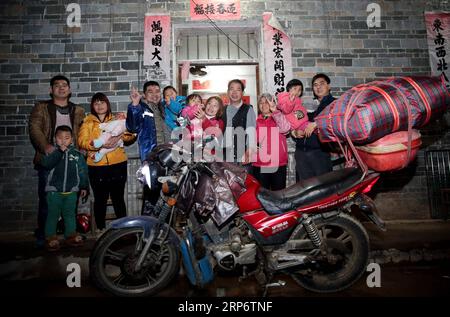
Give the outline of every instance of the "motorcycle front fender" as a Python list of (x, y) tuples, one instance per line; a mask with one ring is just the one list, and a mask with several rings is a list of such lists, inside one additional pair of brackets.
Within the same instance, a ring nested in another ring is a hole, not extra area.
[[(116, 230), (126, 228), (143, 228), (144, 232), (144, 239), (147, 240), (151, 235), (152, 231), (154, 231), (154, 227), (159, 223), (159, 220), (153, 217), (149, 216), (131, 216), (129, 217), (125, 217), (112, 221), (110, 225), (110, 229)], [(180, 241), (179, 237), (173, 229), (169, 227), (169, 234), (168, 239), (174, 243), (175, 245), (179, 245)], [(168, 224), (164, 223), (163, 226), (168, 226)]]

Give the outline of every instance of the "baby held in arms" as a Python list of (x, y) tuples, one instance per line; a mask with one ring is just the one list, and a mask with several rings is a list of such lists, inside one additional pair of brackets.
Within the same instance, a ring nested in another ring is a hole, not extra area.
[(102, 123), (99, 125), (102, 132), (99, 138), (95, 139), (91, 141), (91, 145), (97, 148), (101, 148), (96, 152), (91, 154), (91, 158), (96, 162), (98, 162), (102, 159), (105, 154), (113, 151), (119, 147), (123, 147), (123, 141), (121, 138), (114, 147), (110, 148), (105, 148), (101, 147), (112, 137), (116, 137), (126, 132), (126, 113), (118, 113), (112, 121)]

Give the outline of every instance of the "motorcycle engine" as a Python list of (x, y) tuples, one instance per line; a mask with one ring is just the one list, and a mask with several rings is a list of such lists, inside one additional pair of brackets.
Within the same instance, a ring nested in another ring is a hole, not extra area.
[(255, 263), (257, 250), (255, 243), (252, 243), (247, 234), (247, 230), (242, 227), (233, 227), (228, 233), (228, 239), (223, 239), (220, 243), (211, 245), (210, 248), (220, 268), (228, 271), (234, 269), (238, 265), (246, 265)]
[(215, 250), (214, 255), (218, 264), (222, 269), (226, 270), (230, 270), (234, 269), (238, 265), (246, 265), (255, 263), (256, 255), (256, 244), (247, 244), (242, 246), (241, 250), (239, 252), (235, 252), (231, 251), (230, 246), (224, 245), (221, 250)]

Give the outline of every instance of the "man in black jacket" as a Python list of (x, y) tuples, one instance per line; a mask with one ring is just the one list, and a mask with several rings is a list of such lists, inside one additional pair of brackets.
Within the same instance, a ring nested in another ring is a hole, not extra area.
[(244, 83), (238, 79), (233, 79), (228, 84), (228, 91), (229, 105), (226, 106), (223, 117), (225, 127), (224, 136), (225, 161), (237, 163), (244, 165), (249, 173), (251, 169), (252, 154), (256, 153), (256, 115), (252, 105), (248, 105), (243, 102), (243, 98), (245, 87)]
[(315, 98), (319, 103), (318, 108), (312, 113), (308, 113), (309, 122), (311, 122), (305, 130), (306, 131), (293, 131), (292, 135), (296, 143), (295, 157), (296, 163), (296, 171), (297, 181), (321, 175), (328, 172), (332, 171), (332, 163), (330, 154), (326, 147), (320, 143), (317, 133), (316, 134), (317, 128), (314, 118), (320, 114), (322, 110), (334, 101), (335, 99), (331, 94), (330, 78), (324, 74), (316, 74), (312, 80), (313, 93)]

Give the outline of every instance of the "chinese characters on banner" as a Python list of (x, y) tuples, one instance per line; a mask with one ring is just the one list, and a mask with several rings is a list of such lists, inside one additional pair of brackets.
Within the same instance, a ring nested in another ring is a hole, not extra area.
[(292, 51), (290, 38), (286, 34), (277, 20), (271, 13), (264, 13), (263, 15), (264, 29), (263, 27), (264, 37), (265, 63), (265, 76), (267, 91), (274, 95), (279, 93), (285, 91), (285, 86), (288, 81), (292, 79), (292, 60), (291, 51)]
[(427, 37), (432, 75), (443, 75), (446, 82), (446, 86), (450, 88), (450, 73), (448, 69), (448, 63), (450, 60), (450, 49), (449, 43), (450, 37), (450, 12), (425, 12), (425, 20), (427, 31)]
[(170, 29), (170, 15), (152, 15), (146, 14), (144, 24), (144, 64), (148, 69), (147, 78), (150, 78), (154, 80), (159, 80), (168, 79), (170, 76)]
[(241, 16), (240, 4), (240, 0), (190, 0), (190, 12), (191, 20), (208, 20), (208, 17), (213, 20), (239, 20)]

